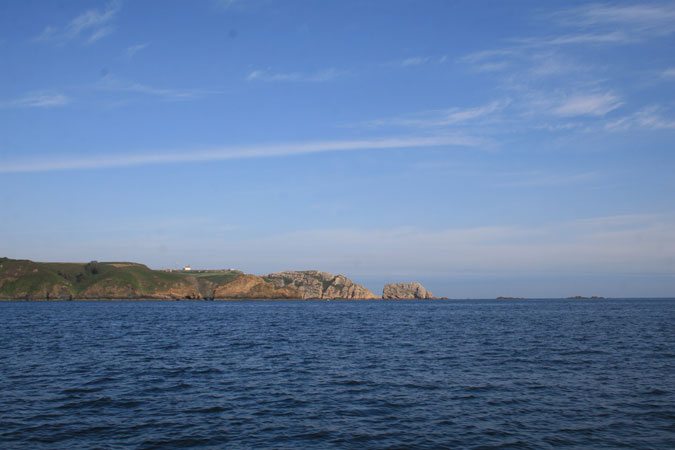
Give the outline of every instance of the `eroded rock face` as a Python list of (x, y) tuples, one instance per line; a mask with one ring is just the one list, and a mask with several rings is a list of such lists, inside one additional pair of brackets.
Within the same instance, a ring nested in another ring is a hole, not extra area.
[(179, 299), (199, 299), (203, 297), (195, 282), (189, 284), (182, 284), (168, 287), (168, 288), (158, 290), (149, 295), (152, 298), (156, 298), (160, 299), (164, 298)]
[(16, 296), (18, 298), (33, 300), (68, 300), (73, 296), (66, 286), (62, 285), (54, 285), (52, 286), (43, 286), (34, 291), (30, 291), (18, 292)]
[(428, 291), (418, 282), (412, 282), (408, 283), (388, 283), (384, 288), (382, 298), (385, 299), (433, 299), (435, 298), (432, 293)]
[(153, 290), (137, 288), (130, 284), (125, 284), (113, 283), (105, 280), (90, 287), (75, 297), (77, 299), (126, 299), (139, 298), (162, 299), (200, 299), (202, 296), (198, 289), (197, 284), (194, 280), (183, 280), (179, 283), (174, 283)]
[(56, 285), (51, 288), (47, 294), (47, 299), (58, 300), (64, 300), (71, 299), (72, 295), (70, 291), (66, 286), (60, 285)]
[(316, 271), (287, 271), (265, 275), (262, 277), (267, 281), (273, 284), (278, 288), (291, 288), (297, 290), (300, 294), (300, 298), (305, 299), (377, 299), (378, 297), (370, 291), (364, 287), (355, 283), (343, 275), (334, 275), (328, 272)]
[(242, 275), (227, 284), (216, 286), (214, 293), (214, 299), (296, 299), (301, 298), (300, 292), (290, 287), (278, 287), (260, 277), (253, 275)]

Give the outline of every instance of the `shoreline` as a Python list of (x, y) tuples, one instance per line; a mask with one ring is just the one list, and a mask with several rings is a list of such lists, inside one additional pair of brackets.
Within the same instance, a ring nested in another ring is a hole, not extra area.
[[(37, 299), (15, 298), (0, 298), (0, 302), (51, 303), (92, 302), (171, 302), (198, 303), (227, 302), (328, 302), (332, 301), (339, 302), (379, 302), (394, 303), (404, 301), (412, 301), (422, 303), (439, 301), (443, 302), (478, 301), (486, 301), (503, 302), (503, 299), (491, 298), (452, 298), (418, 299), (414, 298), (404, 299), (317, 299), (259, 298), (235, 298), (213, 299), (206, 300), (202, 299), (145, 298), (91, 298), (67, 299)], [(561, 301), (561, 300), (578, 302), (579, 300), (583, 301), (587, 301), (607, 300), (611, 301), (624, 300), (675, 300), (675, 297), (605, 297), (601, 299), (585, 298), (549, 297), (533, 297), (531, 298), (521, 298), (511, 300), (513, 301)]]

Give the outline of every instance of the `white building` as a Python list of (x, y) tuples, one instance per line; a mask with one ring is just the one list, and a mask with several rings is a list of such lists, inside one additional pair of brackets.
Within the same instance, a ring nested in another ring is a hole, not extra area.
[(191, 267), (188, 265), (186, 266), (184, 266), (183, 270), (186, 271), (191, 271)]

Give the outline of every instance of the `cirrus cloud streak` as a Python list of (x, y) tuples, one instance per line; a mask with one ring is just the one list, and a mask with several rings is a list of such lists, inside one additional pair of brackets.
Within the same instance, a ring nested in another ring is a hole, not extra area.
[(290, 156), (328, 152), (343, 151), (401, 149), (408, 148), (455, 146), (474, 147), (485, 144), (483, 140), (468, 136), (454, 136), (410, 137), (389, 137), (373, 139), (324, 141), (300, 143), (286, 143), (255, 146), (225, 147), (208, 150), (185, 150), (181, 152), (167, 152), (130, 155), (104, 155), (95, 157), (45, 158), (22, 161), (0, 161), (0, 173), (19, 173), (128, 167), (158, 164), (183, 163), (240, 159)]

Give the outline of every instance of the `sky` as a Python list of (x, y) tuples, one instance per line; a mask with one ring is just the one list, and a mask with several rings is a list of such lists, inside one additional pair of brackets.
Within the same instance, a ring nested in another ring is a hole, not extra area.
[(436, 295), (458, 298), (591, 296), (634, 297), (675, 297), (675, 2), (473, 1), (303, 1), (241, 0), (165, 1), (60, 1), (7, 0), (0, 2), (0, 256), (41, 261), (136, 261), (154, 268), (237, 268), (256, 275), (284, 270), (318, 269), (345, 275), (379, 294), (385, 282), (420, 281)]

